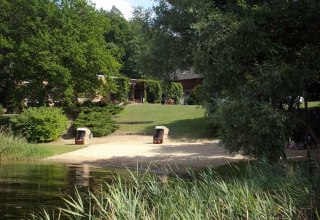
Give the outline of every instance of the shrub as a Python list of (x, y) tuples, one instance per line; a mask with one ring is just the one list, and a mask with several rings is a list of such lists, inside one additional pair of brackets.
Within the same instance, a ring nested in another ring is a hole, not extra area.
[(199, 105), (203, 104), (202, 85), (199, 85), (197, 86), (191, 91), (190, 96), (187, 101), (187, 104), (192, 105)]
[(142, 79), (137, 81), (137, 85), (139, 85), (139, 87), (143, 87), (144, 89), (144, 96), (145, 100), (149, 103), (161, 103), (162, 93), (161, 81), (155, 80)]
[(119, 77), (114, 79), (115, 83), (116, 81), (116, 90), (114, 94), (115, 94), (117, 100), (121, 102), (123, 102), (127, 101), (129, 90), (129, 79), (126, 77)]
[(256, 102), (245, 97), (244, 98), (231, 100), (232, 99), (227, 99), (219, 101), (217, 110), (210, 120), (212, 120), (219, 126), (219, 139), (225, 144), (225, 148), (233, 153), (240, 152), (245, 155), (258, 158), (267, 158), (270, 160), (277, 160), (284, 156), (284, 147), (294, 127), (292, 125), (297, 122), (288, 114), (284, 111), (279, 111), (275, 109), (267, 102)]
[(14, 133), (19, 133), (23, 135), (29, 142), (47, 142), (52, 141), (58, 139), (60, 135), (64, 132), (67, 126), (67, 121), (68, 123), (67, 117), (63, 114), (62, 110), (58, 108), (44, 107), (38, 108), (30, 108), (21, 113), (19, 116), (15, 117), (10, 120), (11, 121), (12, 129), (16, 132)]
[(161, 102), (162, 94), (162, 90), (161, 83), (160, 81), (152, 80), (144, 80), (146, 87), (147, 85), (146, 92), (146, 98), (147, 102), (152, 103), (159, 103)]
[(111, 115), (116, 113), (120, 108), (109, 106), (111, 107), (102, 107), (86, 108), (82, 108), (77, 118), (74, 123), (74, 127), (77, 128), (82, 127), (86, 127), (90, 129), (94, 136), (98, 137), (103, 136), (110, 134), (115, 131), (117, 127), (111, 117)]
[(165, 94), (167, 98), (167, 99), (171, 99), (173, 100), (175, 104), (179, 104), (180, 99), (183, 93), (183, 88), (181, 83), (171, 83), (168, 85), (164, 86)]

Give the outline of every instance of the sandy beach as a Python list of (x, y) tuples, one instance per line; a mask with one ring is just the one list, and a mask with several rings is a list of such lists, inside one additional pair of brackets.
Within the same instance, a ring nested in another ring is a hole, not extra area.
[[(109, 135), (111, 136), (90, 139), (88, 147), (75, 151), (50, 157), (45, 159), (46, 161), (70, 164), (89, 164), (104, 167), (126, 167), (130, 168), (141, 167), (160, 167), (168, 166), (179, 169), (187, 168), (198, 169), (206, 167), (214, 167), (242, 160), (249, 160), (241, 154), (230, 154), (220, 145), (218, 140), (196, 140), (192, 142), (174, 141), (170, 140), (164, 144), (152, 144), (152, 136), (134, 135)], [(289, 159), (304, 159), (306, 154), (305, 150), (293, 150), (287, 149), (286, 153)], [(59, 140), (66, 144), (74, 144), (74, 139), (67, 140)], [(319, 156), (318, 150), (315, 155)]]
[[(170, 141), (164, 144), (152, 144), (152, 136), (134, 135), (112, 135), (106, 137), (90, 139), (88, 147), (76, 151), (50, 157), (45, 159), (47, 161), (71, 164), (90, 164), (104, 167), (107, 166), (118, 167), (165, 166), (184, 168), (193, 168), (193, 169), (211, 166), (217, 166), (232, 162), (246, 159), (245, 157), (239, 154), (233, 155), (229, 154), (219, 145), (218, 140), (195, 140), (194, 142)], [(68, 144), (73, 144), (73, 139), (68, 140), (62, 140), (63, 143)]]

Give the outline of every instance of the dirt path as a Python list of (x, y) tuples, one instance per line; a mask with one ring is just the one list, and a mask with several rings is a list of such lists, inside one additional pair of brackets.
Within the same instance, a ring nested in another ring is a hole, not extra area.
[[(193, 169), (223, 165), (228, 163), (246, 159), (245, 157), (239, 154), (235, 155), (228, 154), (218, 143), (218, 141), (212, 141), (204, 140), (191, 143), (172, 141), (169, 140), (166, 144), (157, 145), (152, 143), (152, 137), (150, 136), (133, 135), (123, 136), (112, 135), (106, 137), (90, 139), (90, 144), (88, 147), (72, 152), (47, 158), (44, 160), (55, 162), (73, 164), (89, 164), (106, 167), (127, 167), (132, 168), (136, 167), (157, 166), (164, 166), (168, 165), (172, 168), (193, 168)], [(306, 154), (305, 151), (291, 150), (287, 150), (288, 158), (304, 158)], [(62, 140), (63, 143), (69, 144), (73, 144), (73, 138), (69, 140)]]

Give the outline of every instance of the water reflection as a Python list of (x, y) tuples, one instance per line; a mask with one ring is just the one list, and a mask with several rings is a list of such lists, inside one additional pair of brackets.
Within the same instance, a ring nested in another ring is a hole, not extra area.
[(77, 186), (78, 190), (86, 192), (88, 188), (99, 186), (102, 182), (110, 180), (113, 174), (120, 170), (108, 170), (99, 168), (91, 167), (88, 165), (67, 165), (69, 166), (53, 164), (29, 164), (15, 163), (13, 164), (0, 164), (0, 219), (23, 219), (30, 218), (30, 213), (40, 211), (42, 207), (50, 208), (48, 209), (58, 206), (62, 206), (62, 202), (61, 197), (74, 194), (74, 186)]

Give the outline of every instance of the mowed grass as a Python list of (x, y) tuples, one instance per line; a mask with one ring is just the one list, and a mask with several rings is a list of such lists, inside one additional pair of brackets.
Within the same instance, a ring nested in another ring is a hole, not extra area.
[(205, 111), (201, 106), (181, 105), (172, 105), (150, 104), (131, 104), (126, 106), (122, 112), (115, 118), (116, 122), (119, 124), (119, 128), (116, 133), (145, 134), (149, 135), (153, 134), (155, 126), (162, 125), (170, 128), (169, 135), (170, 139), (196, 139), (205, 138), (209, 136), (206, 126), (206, 121), (204, 117)]
[(86, 145), (74, 145), (56, 144), (36, 144), (39, 146), (49, 151), (51, 156), (62, 154), (74, 151), (87, 147)]
[[(313, 102), (308, 102), (308, 108), (320, 108), (320, 101), (311, 101)], [(304, 103), (301, 103), (300, 106), (300, 108), (304, 108)]]

